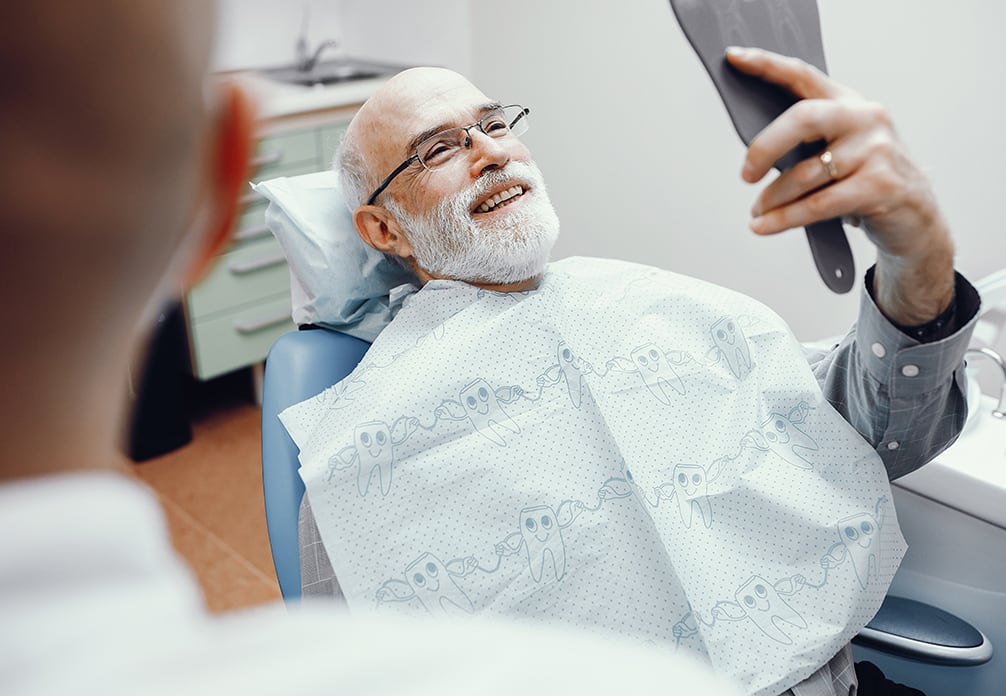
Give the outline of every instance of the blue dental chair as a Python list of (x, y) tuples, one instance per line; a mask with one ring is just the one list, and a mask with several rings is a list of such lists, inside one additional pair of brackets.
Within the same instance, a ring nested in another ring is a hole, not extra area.
[[(298, 515), (305, 488), (299, 474), (298, 449), (277, 417), (280, 412), (340, 381), (354, 369), (371, 344), (355, 336), (375, 337), (392, 316), (387, 297), (390, 289), (415, 280), (411, 273), (365, 245), (357, 235), (352, 218), (344, 204), (337, 176), (332, 169), (289, 177), (282, 176), (252, 185), (256, 192), (269, 201), (264, 220), (282, 248), (291, 270), (292, 316), (302, 329), (282, 335), (273, 345), (266, 360), (262, 399), (262, 454), (265, 507), (270, 544), (282, 595), (286, 601), (296, 601), (302, 596), (298, 532)], [(347, 327), (346, 333), (310, 324), (323, 316), (329, 324)], [(348, 269), (333, 274), (332, 268)]]
[(298, 449), (277, 416), (283, 410), (318, 393), (342, 379), (352, 371), (370, 346), (366, 341), (335, 331), (313, 327), (303, 327), (300, 331), (284, 334), (273, 345), (267, 357), (263, 390), (262, 417), (262, 451), (264, 496), (268, 531), (274, 564), (282, 595), (286, 602), (295, 601), (301, 597), (301, 580), (298, 533), (298, 513), (305, 488), (298, 472)]
[[(854, 641), (857, 660), (876, 662), (887, 676), (900, 682), (921, 687), (930, 696), (1000, 696), (1006, 683), (1006, 650), (993, 651), (992, 644), (1006, 644), (1006, 529), (914, 493), (895, 481), (894, 496), (902, 528), (911, 548), (879, 613)], [(301, 597), (298, 515), (305, 488), (299, 476), (298, 450), (277, 416), (283, 410), (326, 389), (351, 373), (371, 344), (342, 332), (309, 326), (279, 337), (267, 357), (263, 389), (262, 420), (263, 484), (268, 531), (276, 573), (284, 600), (292, 603)], [(280, 240), (297, 234), (309, 239), (303, 258), (288, 253), (288, 260), (302, 270), (301, 280), (312, 279), (325, 287), (334, 277), (327, 269), (346, 266), (375, 272), (375, 265), (367, 260), (329, 171), (290, 179), (283, 189), (270, 192), (274, 198), (288, 197), (287, 205), (270, 206), (265, 219)], [(348, 297), (363, 302), (381, 287), (385, 290), (405, 281), (392, 269), (361, 290), (351, 288)], [(996, 282), (979, 288), (989, 306), (1006, 306), (1006, 270)], [(315, 288), (311, 297), (328, 296)]]
[[(264, 494), (268, 530), (275, 568), (285, 602), (299, 601), (301, 588), (298, 530), (299, 509), (305, 488), (298, 473), (298, 449), (280, 422), (277, 415), (288, 407), (322, 391), (351, 373), (371, 344), (338, 331), (308, 326), (280, 337), (271, 348), (266, 362), (262, 411), (262, 446)], [(854, 641), (856, 658), (877, 663), (885, 673), (903, 683), (921, 685), (929, 695), (959, 693), (994, 694), (983, 687), (988, 678), (985, 668), (994, 656), (989, 637), (955, 615), (928, 603), (893, 595), (888, 597), (876, 616)], [(904, 508), (910, 521), (912, 506), (908, 500), (899, 500), (899, 510)], [(979, 686), (975, 692), (956, 689), (961, 683)], [(910, 590), (906, 594), (927, 596)]]

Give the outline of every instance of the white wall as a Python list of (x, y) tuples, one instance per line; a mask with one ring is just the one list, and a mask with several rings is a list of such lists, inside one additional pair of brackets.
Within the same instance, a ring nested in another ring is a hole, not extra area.
[(213, 66), (217, 70), (230, 70), (274, 66), (292, 63), (295, 59), (295, 49), (306, 11), (308, 18), (306, 35), (311, 51), (323, 40), (331, 38), (341, 41), (343, 34), (342, 9), (340, 0), (303, 0), (299, 2), (287, 0), (218, 0), (217, 33)]
[[(802, 231), (761, 239), (747, 231), (748, 211), (757, 189), (739, 181), (743, 150), (714, 89), (675, 22), (667, 0), (510, 0), (504, 5), (477, 0), (222, 0), (216, 65), (219, 70), (290, 62), (304, 4), (310, 8), (310, 46), (328, 37), (339, 39), (343, 54), (394, 62), (444, 65), (468, 74), (490, 95), (532, 106), (532, 130), (525, 136), (544, 171), (564, 228), (555, 256), (579, 254), (615, 257), (653, 264), (698, 276), (752, 294), (782, 313), (802, 339), (842, 333), (855, 316), (858, 295), (834, 296), (818, 280)], [(934, 0), (819, 0), (826, 53), (833, 76), (891, 107), (903, 139), (930, 176), (957, 238), (959, 267), (975, 279), (1006, 265), (1006, 235), (1001, 233), (1000, 200), (1006, 198), (1006, 134), (999, 125), (1006, 110), (1006, 68), (999, 56), (999, 31), (1006, 23), (1006, 4), (968, 0), (940, 4)], [(855, 229), (850, 234), (860, 272), (872, 262), (872, 248)]]
[[(802, 232), (761, 239), (747, 231), (748, 212), (757, 190), (738, 179), (744, 151), (711, 84), (676, 23), (666, 0), (632, 0), (618, 3), (595, 0), (509, 0), (503, 13), (498, 5), (472, 1), (472, 78), (490, 95), (532, 106), (532, 128), (526, 137), (544, 173), (563, 226), (556, 256), (578, 254), (615, 257), (653, 264), (698, 276), (745, 292), (769, 304), (787, 319), (801, 338), (810, 339), (843, 332), (855, 315), (858, 295), (834, 296), (818, 280)], [(975, 278), (1006, 265), (1006, 235), (1001, 234), (1000, 201), (1006, 197), (1006, 143), (1000, 123), (1006, 102), (1006, 82), (999, 54), (999, 33), (1006, 24), (1006, 5), (970, 0), (939, 4), (933, 0), (821, 0), (819, 4), (830, 71), (836, 78), (889, 105), (904, 140), (929, 174), (957, 237), (960, 268)], [(855, 230), (851, 235), (859, 272), (872, 263), (872, 250)]]
[(435, 65), (450, 68), (464, 74), (471, 73), (471, 24), (468, 0), (425, 0), (418, 2), (411, 0), (341, 0), (345, 33), (345, 49), (352, 56), (409, 65)]
[(442, 65), (467, 74), (471, 69), (470, 46), (470, 24), (467, 0), (425, 0), (421, 3), (399, 0), (220, 0), (218, 6), (218, 25), (216, 49), (213, 64), (215, 70), (233, 70), (290, 64), (295, 58), (295, 46), (301, 30), (306, 9), (308, 17), (307, 34), (309, 50), (313, 50), (325, 39), (333, 39), (339, 42), (337, 49), (324, 53), (325, 57), (348, 56), (405, 65), (419, 64)]

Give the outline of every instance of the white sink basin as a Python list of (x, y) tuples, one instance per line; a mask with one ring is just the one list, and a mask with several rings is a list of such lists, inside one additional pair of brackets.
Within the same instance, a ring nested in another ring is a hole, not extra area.
[(894, 485), (907, 489), (977, 518), (1006, 529), (1006, 420), (992, 416), (992, 412), (998, 404), (998, 400), (982, 394), (974, 380), (969, 380), (969, 417), (958, 440), (935, 460), (918, 470), (895, 481)]
[(311, 70), (305, 71), (293, 66), (285, 66), (260, 71), (266, 78), (283, 83), (306, 86), (326, 85), (378, 78), (387, 78), (401, 71), (405, 67), (343, 59), (321, 62), (315, 65)]

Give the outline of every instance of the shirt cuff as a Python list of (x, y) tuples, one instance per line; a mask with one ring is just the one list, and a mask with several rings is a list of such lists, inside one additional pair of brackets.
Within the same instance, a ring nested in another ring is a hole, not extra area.
[(887, 386), (890, 396), (896, 398), (909, 398), (935, 390), (947, 382), (960, 365), (969, 343), (978, 315), (980, 299), (976, 289), (961, 275), (955, 272), (955, 293), (953, 301), (957, 303), (955, 317), (958, 327), (943, 339), (923, 343), (901, 331), (882, 314), (868, 290), (874, 269), (867, 270), (862, 294), (856, 336), (857, 348), (863, 364), (873, 378)]

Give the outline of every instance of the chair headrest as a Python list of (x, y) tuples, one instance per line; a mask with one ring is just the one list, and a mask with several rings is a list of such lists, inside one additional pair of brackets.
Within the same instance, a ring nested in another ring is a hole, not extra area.
[(291, 272), (292, 318), (296, 324), (316, 324), (337, 330), (371, 342), (394, 316), (407, 292), (396, 292), (393, 300), (391, 290), (404, 284), (418, 285), (415, 277), (399, 264), (364, 243), (356, 232), (351, 215), (344, 202), (337, 173), (332, 170), (291, 177), (281, 177), (253, 184), (253, 188), (269, 200), (264, 220), (284, 250)]

